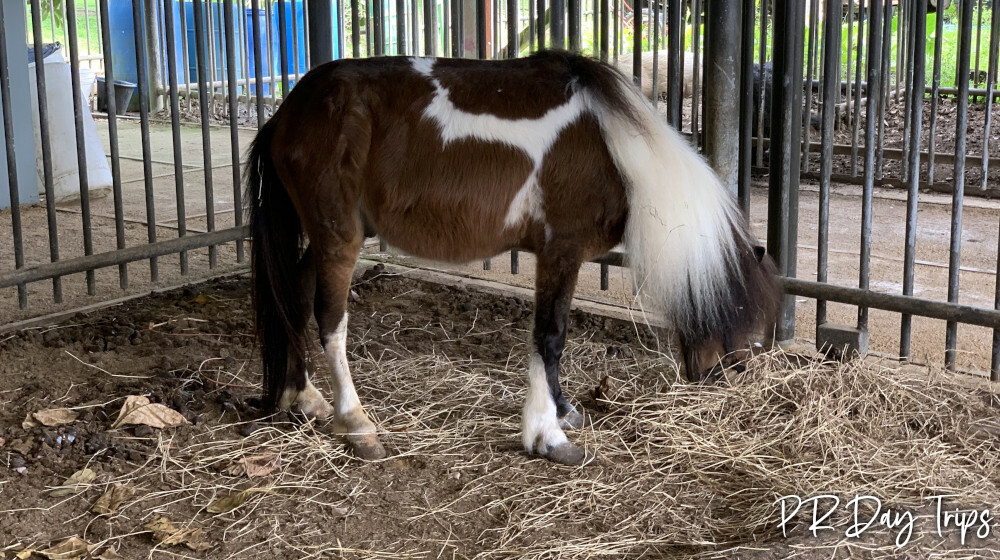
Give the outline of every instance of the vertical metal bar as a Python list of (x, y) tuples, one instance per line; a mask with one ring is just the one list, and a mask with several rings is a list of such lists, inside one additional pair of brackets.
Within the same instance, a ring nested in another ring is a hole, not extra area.
[(845, 121), (848, 125), (853, 127), (853, 121), (851, 120), (852, 98), (852, 63), (854, 55), (854, 20), (853, 22), (854, 7), (854, 3), (848, 3), (847, 8), (846, 25), (848, 30), (847, 37), (845, 75), (846, 80), (845, 99)]
[[(80, 65), (77, 33), (75, 0), (65, 0), (64, 5), (66, 12), (65, 26), (68, 30), (71, 71), (71, 80), (74, 109), (74, 116), (76, 136), (77, 160), (80, 184), (81, 206), (84, 248), (84, 255), (93, 255), (92, 219), (90, 205), (89, 181), (87, 164), (83, 114), (84, 109), (78, 69)], [(86, 274), (88, 295), (96, 295), (96, 285), (95, 274), (93, 270), (89, 270)]]
[[(803, 45), (804, 10), (800, 0), (776, 0), (774, 12), (774, 73), (772, 114), (768, 218), (768, 252), (774, 257), (781, 275), (795, 278), (797, 238), (800, 143), (802, 95)], [(786, 294), (776, 327), (775, 337), (778, 342), (794, 339), (795, 317), (795, 297)]]
[[(39, 0), (30, 0), (31, 18), (39, 121), (39, 135), (41, 143), (41, 150), (44, 188), (46, 200), (46, 213), (49, 242), (50, 262), (59, 261), (59, 252), (57, 218), (55, 202), (51, 142), (47, 101), (47, 90), (43, 51), (44, 44), (42, 26), (42, 14)], [(62, 290), (61, 277), (52, 277), (53, 289), (53, 299), (55, 303), (62, 303)], [(8, 155), (8, 162), (12, 161)]]
[(239, 0), (239, 4), (238, 21), (241, 34), (241, 39), (239, 47), (241, 53), (244, 53), (241, 67), (243, 74), (243, 90), (246, 95), (246, 108), (247, 114), (249, 117), (252, 99), (251, 88), (251, 84), (253, 81), (250, 70), (250, 64), (252, 49), (250, 42), (250, 28), (247, 18), (247, 12), (246, 5), (243, 0)]
[[(952, 219), (949, 251), (948, 302), (957, 302), (959, 295), (959, 275), (961, 260), (962, 219), (964, 199), (968, 108), (969, 100), (969, 81), (972, 14), (973, 0), (961, 0), (961, 20), (959, 30), (959, 54), (956, 71), (956, 79), (958, 83), (958, 94), (956, 102), (956, 133), (953, 194), (952, 203)], [(946, 364), (949, 369), (954, 369), (956, 360), (957, 332), (957, 323), (948, 322), (946, 326)], [(993, 375), (997, 373), (997, 355), (998, 331), (994, 330)], [(996, 292), (1000, 296), (1000, 288)]]
[[(210, 114), (208, 104), (203, 102), (199, 104), (201, 112), (201, 119), (203, 124), (201, 128), (202, 138), (206, 210), (206, 221), (207, 231), (215, 231), (215, 214), (210, 129), (208, 125), (210, 121)], [(202, 11), (202, 0), (194, 0), (194, 17), (196, 48), (196, 59), (198, 75), (198, 86), (199, 98), (203, 100), (207, 98), (207, 87), (205, 41), (204, 15)], [(209, 267), (215, 269), (217, 262), (217, 246), (209, 245)], [(287, 74), (283, 76), (283, 81), (287, 79)]]
[[(893, 0), (885, 0), (885, 17), (883, 21), (883, 41), (880, 62), (882, 69), (882, 74), (886, 78), (880, 82), (881, 88), (880, 93), (882, 102), (879, 106), (876, 115), (878, 123), (878, 139), (884, 138), (885, 112), (888, 108), (889, 94), (889, 81), (891, 74), (892, 21), (894, 17), (893, 13)], [(884, 174), (884, 146), (880, 140), (877, 144), (876, 160), (875, 164), (877, 177), (881, 179)]]
[(374, 56), (381, 56), (385, 54), (384, 18), (384, 11), (383, 0), (370, 0), (372, 7), (372, 18), (374, 26), (373, 37)]
[[(738, 193), (738, 161), (731, 156), (739, 151), (739, 127), (732, 124), (740, 122), (739, 104), (732, 101), (740, 96), (737, 86), (741, 44), (739, 35), (732, 30), (739, 29), (742, 22), (740, 6), (740, 0), (716, 0), (706, 4), (706, 58), (712, 62), (705, 68), (704, 116), (705, 120), (704, 143), (704, 153), (722, 183), (735, 197)], [(671, 76), (671, 86), (681, 89), (672, 80), (680, 78), (679, 74)], [(674, 125), (680, 127), (679, 119)], [(678, 29), (671, 24), (671, 30)]]
[(270, 79), (270, 87), (269, 91), (270, 103), (272, 111), (276, 109), (277, 103), (277, 97), (281, 78), (280, 65), (276, 67), (274, 62), (277, 57), (274, 46), (274, 37), (275, 17), (272, 11), (276, 4), (271, 0), (265, 0), (265, 17), (266, 29), (264, 35), (266, 38), (265, 47), (266, 45), (267, 58), (266, 62)]
[[(872, 51), (869, 45), (868, 57), (863, 57), (865, 42), (864, 28), (865, 22), (865, 0), (859, 0), (858, 37), (857, 50), (858, 54), (855, 72), (855, 101), (853, 109), (852, 128), (852, 138), (851, 159), (850, 163), (852, 176), (857, 176), (858, 172), (857, 167), (859, 146), (860, 112), (862, 102), (861, 91), (861, 80), (863, 61), (867, 61), (867, 68), (870, 68), (876, 62), (871, 59)], [(866, 88), (871, 88), (872, 83), (867, 83)], [(865, 93), (870, 96), (870, 89)], [(876, 4), (879, 0), (872, 0)], [(871, 35), (871, 29), (868, 34)]]
[[(641, 90), (642, 80), (643, 79), (642, 72), (642, 14), (637, 3), (633, 8), (633, 80), (636, 87)], [(672, 74), (671, 73), (668, 59), (668, 75)]]
[(148, 107), (151, 112), (158, 112), (164, 110), (164, 100), (163, 71), (164, 55), (161, 43), (161, 32), (159, 20), (159, 10), (156, 0), (143, 0), (144, 32), (146, 39), (145, 47), (142, 52), (144, 56), (146, 67), (150, 106)]
[(477, 57), (482, 60), (487, 59), (486, 19), (487, 15), (486, 0), (476, 0), (475, 8), (476, 10), (476, 35)]
[(605, 263), (600, 263), (600, 290), (605, 291), (609, 290), (609, 265)]
[[(99, 8), (101, 16), (103, 52), (104, 58), (105, 83), (110, 151), (110, 159), (112, 175), (112, 187), (115, 222), (116, 244), (118, 249), (125, 249), (124, 216), (120, 167), (121, 158), (118, 144), (117, 113), (114, 72), (111, 56), (111, 34), (108, 27), (108, 0), (99, 0)], [(121, 263), (119, 267), (119, 286), (124, 290), (128, 287), (127, 263)], [(78, 67), (73, 67), (72, 72), (78, 72)]]
[(288, 42), (286, 26), (287, 22), (286, 4), (285, 0), (277, 0), (277, 13), (278, 35), (278, 55), (281, 84), (281, 97), (287, 96), (290, 90), (290, 86), (288, 60)]
[(659, 2), (653, 2), (652, 7), (650, 33), (651, 38), (648, 44), (652, 50), (653, 63), (649, 77), (651, 85), (651, 101), (655, 107), (658, 103), (659, 93), (659, 79), (667, 79), (658, 75), (659, 57)]
[[(289, 70), (289, 77), (295, 81), (300, 77), (299, 42), (299, 38), (296, 9), (296, 0), (290, 0), (290, 14), (286, 12), (286, 21), (291, 25), (291, 36), (290, 41), (286, 36), (286, 49), (290, 46), (292, 58), (292, 64)], [(332, 17), (329, 23), (322, 21), (330, 29), (332, 29)], [(332, 37), (329, 39), (330, 43), (331, 57), (332, 55)], [(282, 56), (287, 57), (287, 49)], [(317, 17), (315, 21), (321, 21)], [(328, 1), (327, 6), (331, 5)], [(286, 90), (285, 95), (288, 95)]]
[(944, 17), (943, 10), (938, 9), (935, 15), (935, 23), (933, 65), (930, 117), (928, 136), (928, 182), (933, 184), (935, 175), (936, 128), (938, 107), (940, 92), (943, 34), (943, 25)]
[(402, 55), (408, 54), (406, 30), (406, 11), (405, 0), (395, 0), (396, 16), (395, 20), (396, 28), (396, 40), (397, 46), (395, 54)]
[[(168, 55), (167, 58), (169, 93), (171, 109), (171, 124), (175, 188), (176, 208), (178, 228), (178, 237), (186, 236), (186, 213), (184, 183), (183, 150), (180, 133), (180, 119), (178, 73), (175, 47), (173, 9), (173, 0), (163, 0), (163, 7), (165, 34)], [(186, 250), (179, 253), (181, 275), (186, 275), (188, 271), (188, 256)], [(260, 96), (260, 89), (258, 89), (258, 100)], [(185, 13), (182, 8), (181, 14)]]
[[(216, 72), (215, 53), (215, 38), (213, 20), (213, 6), (218, 3), (207, 0), (204, 8), (205, 24), (206, 58), (206, 64), (208, 80), (208, 84), (210, 84), (219, 78)], [(207, 98), (200, 98), (200, 103), (208, 103), (211, 111), (213, 110), (215, 99), (215, 88), (210, 85), (207, 89)]]
[[(681, 84), (682, 76), (682, 66), (683, 32), (684, 28), (682, 14), (683, 4), (682, 0), (669, 0), (667, 4), (668, 9), (667, 22), (669, 33), (667, 40), (668, 57), (667, 104), (667, 122), (679, 130), (682, 124), (683, 88)], [(638, 14), (635, 19), (641, 21), (641, 11), (637, 8)], [(640, 35), (637, 30), (636, 35)]]
[(499, 0), (494, 0), (490, 2), (491, 25), (489, 29), (489, 38), (488, 42), (490, 55), (491, 60), (499, 58), (499, 40), (498, 40), (500, 25), (500, 15)]
[[(824, 19), (823, 48), (823, 84), (821, 144), (821, 168), (820, 175), (817, 265), (817, 282), (826, 282), (828, 274), (829, 234), (829, 200), (833, 158), (833, 132), (835, 121), (835, 110), (837, 99), (835, 93), (840, 87), (840, 65), (841, 43), (840, 23), (842, 19), (842, 4), (838, 2), (826, 2)], [(827, 322), (827, 309), (825, 300), (817, 300), (816, 328)], [(853, 9), (849, 4), (848, 9)]]
[[(334, 5), (330, 0), (310, 0), (310, 17), (304, 27), (310, 30), (310, 64), (312, 68), (334, 60), (333, 19), (332, 9)], [(295, 4), (293, 0), (292, 7), (293, 38), (292, 43), (293, 52), (297, 53), (299, 43), (296, 22), (298, 18), (295, 12)], [(299, 76), (299, 62), (296, 54), (292, 74)], [(352, 27), (358, 24), (356, 17)], [(357, 0), (352, 0), (352, 4), (356, 6)], [(352, 41), (358, 37), (355, 32)], [(342, 22), (343, 15), (341, 12), (340, 18)], [(339, 0), (338, 7), (343, 1)]]
[(613, 29), (613, 59), (616, 64), (618, 61), (620, 52), (622, 51), (622, 35), (623, 15), (622, 4), (623, 0), (614, 0)]
[(594, 0), (591, 6), (592, 22), (592, 48), (590, 55), (595, 58), (600, 57), (600, 45), (602, 40), (601, 33), (601, 21), (600, 17), (601, 7), (600, 9), (601, 0)]
[[(917, 11), (908, 3), (904, 3), (901, 7), (901, 15), (900, 19), (905, 20), (906, 30), (904, 34), (905, 42), (905, 61), (896, 65), (903, 64), (905, 80), (903, 84), (904, 96), (904, 112), (903, 141), (901, 153), (901, 178), (903, 182), (908, 182), (909, 166), (905, 163), (909, 161), (908, 154), (911, 147), (910, 142), (911, 138), (910, 129), (912, 123), (910, 87), (912, 82), (913, 62), (914, 50), (916, 43), (913, 31), (915, 23), (913, 19)], [(895, 90), (899, 91), (899, 83)], [(903, 26), (903, 21), (898, 24)]]
[[(580, 51), (581, 39), (581, 0), (567, 0), (567, 12), (568, 34), (569, 50), (576, 52)], [(658, 3), (654, 3), (654, 7), (658, 6)]]
[(183, 78), (180, 83), (184, 85), (185, 91), (185, 98), (188, 110), (192, 108), (193, 98), (192, 100), (190, 85), (191, 79), (189, 53), (187, 33), (186, 8), (187, 0), (179, 0), (181, 9), (179, 16), (179, 24), (181, 39), (181, 46), (183, 73)]
[(541, 50), (546, 48), (546, 24), (547, 20), (546, 5), (546, 0), (537, 0), (537, 14), (538, 22), (536, 27), (537, 37), (537, 48)]
[(421, 45), (420, 44), (421, 35), (420, 30), (420, 13), (418, 0), (410, 0), (411, 44), (411, 50), (410, 54), (415, 55), (419, 54)]
[(986, 103), (985, 119), (983, 137), (983, 149), (981, 167), (981, 175), (980, 190), (986, 191), (988, 182), (989, 162), (992, 122), (992, 107), (994, 103), (994, 89), (997, 81), (998, 63), (998, 58), (1000, 46), (1000, 5), (995, 5), (991, 13), (991, 22), (988, 69), (986, 88), (987, 92), (985, 103)]
[[(701, 104), (698, 100), (703, 99), (703, 88), (701, 75), (703, 54), (701, 48), (701, 40), (702, 10), (703, 4), (702, 0), (692, 0), (692, 42), (693, 64), (692, 73), (691, 134), (692, 145), (697, 146), (701, 145), (700, 131), (701, 118), (700, 110)], [(754, 13), (752, 7), (747, 7), (747, 11)]]
[[(438, 53), (437, 38), (437, 28), (436, 5), (432, 0), (424, 0), (423, 6), (424, 12), (424, 52), (426, 56), (436, 57)], [(513, 0), (515, 7), (515, 19), (512, 25), (516, 27), (516, 0)]]
[(813, 80), (815, 75), (818, 34), (819, 0), (811, 0), (810, 7), (810, 18), (808, 24), (808, 32), (806, 84), (803, 114), (803, 118), (808, 120), (804, 124), (802, 133), (803, 137), (802, 156), (801, 160), (802, 169), (807, 169), (809, 164), (811, 131), (812, 133), (811, 118), (813, 90)]
[[(915, 262), (917, 205), (919, 193), (921, 127), (925, 77), (926, 25), (926, 2), (921, 0), (911, 7), (912, 15), (910, 31), (912, 35), (913, 47), (908, 73), (912, 83), (908, 84), (910, 93), (909, 108), (915, 114), (911, 119), (909, 134), (909, 149), (906, 165), (909, 169), (908, 181), (907, 213), (904, 262), (903, 295), (913, 295)], [(904, 313), (901, 321), (900, 356), (909, 358), (912, 324), (912, 316)], [(958, 159), (964, 160), (964, 131), (960, 131), (956, 143), (962, 143), (963, 152), (956, 152), (956, 167)]]
[[(983, 10), (982, 1), (976, 2), (975, 9), (977, 13), (976, 34), (975, 54), (974, 75), (974, 80), (977, 85), (981, 84), (980, 73), (980, 59), (981, 43)], [(957, 79), (963, 79), (965, 78), (957, 77)]]
[[(6, 158), (11, 217), (14, 251), (15, 269), (24, 268), (24, 255), (17, 158), (15, 149), (9, 68), (8, 61), (7, 42), (0, 32), (0, 97), (2, 97), (2, 108), (3, 124), (6, 152)], [(19, 308), (24, 309), (28, 304), (26, 284), (17, 284)], [(0, 22), (4, 22), (4, 2), (0, 2)], [(36, 73), (44, 72), (44, 67), (36, 65)]]
[(528, 28), (528, 46), (529, 52), (534, 52), (535, 48), (536, 26), (537, 22), (536, 9), (536, 3), (532, 0), (527, 0), (528, 14), (527, 18)]
[(600, 51), (600, 59), (604, 62), (609, 61), (610, 47), (609, 43), (610, 39), (610, 20), (611, 16), (610, 11), (610, 4), (609, 0), (599, 0), (600, 10), (600, 41), (599, 45)]
[[(737, 184), (737, 196), (740, 208), (749, 222), (750, 208), (750, 191), (752, 158), (751, 154), (752, 150), (753, 84), (753, 56), (755, 17), (755, 8), (751, 5), (746, 5), (742, 11), (740, 63), (739, 112), (739, 160)], [(692, 110), (696, 107), (698, 103), (692, 103)], [(697, 126), (692, 125), (692, 131), (697, 130)]]
[(442, 32), (441, 32), (442, 48), (441, 52), (443, 56), (449, 56), (452, 51), (452, 44), (451, 40), (453, 23), (451, 17), (452, 9), (450, 0), (442, 0)]
[[(140, 140), (143, 157), (143, 172), (148, 243), (155, 243), (157, 238), (155, 204), (150, 137), (149, 116), (149, 91), (147, 75), (146, 58), (144, 53), (145, 41), (145, 25), (143, 19), (142, 4), (133, 1), (132, 14), (134, 26), (134, 42), (136, 55), (137, 91), (139, 97), (140, 129), (141, 136)], [(150, 279), (155, 283), (158, 279), (158, 268), (157, 257), (150, 257)], [(231, 120), (236, 120), (234, 115)]]
[(359, 0), (350, 0), (352, 18), (351, 25), (351, 35), (352, 53), (353, 57), (357, 58), (361, 56), (360, 41), (360, 11)]
[[(566, 0), (550, 0), (550, 19), (551, 47), (555, 49), (565, 49), (565, 44), (566, 12), (565, 10)], [(641, 21), (641, 10), (636, 6), (637, 17)]]
[[(231, 156), (232, 160), (233, 194), (234, 218), (236, 227), (243, 225), (243, 212), (239, 134), (237, 118), (238, 112), (238, 90), (235, 64), (231, 62), (227, 69), (228, 92), (229, 96)], [(224, 4), (224, 17), (226, 58), (231, 61), (236, 61), (236, 44), (233, 5)], [(237, 255), (237, 262), (245, 262), (245, 248), (243, 239), (239, 239), (236, 243)], [(241, 8), (239, 13), (245, 13)]]
[[(870, 4), (869, 22), (867, 84), (866, 97), (867, 101), (865, 125), (865, 141), (862, 207), (862, 224), (860, 245), (859, 288), (868, 290), (870, 282), (871, 241), (872, 229), (872, 203), (875, 173), (875, 135), (879, 118), (882, 97), (880, 83), (882, 74), (880, 62), (877, 57), (882, 51), (882, 32), (881, 28), (883, 12), (882, 1), (874, 0)], [(868, 308), (859, 306), (858, 315), (858, 329), (868, 331)]]
[[(265, 121), (264, 101), (263, 62), (261, 43), (263, 38), (260, 23), (261, 8), (259, 0), (251, 0), (251, 9), (252, 13), (251, 24), (253, 43), (251, 47), (254, 64), (255, 94), (257, 122), (257, 127), (259, 131)], [(273, 82), (270, 87), (273, 87)]]
[[(515, 58), (519, 55), (518, 10), (518, 0), (507, 0), (506, 6), (507, 12), (507, 37), (508, 47), (506, 55), (507, 58)], [(514, 259), (516, 254), (512, 253), (512, 259)]]
[(760, 1), (760, 25), (758, 66), (760, 70), (761, 84), (759, 91), (759, 99), (756, 100), (757, 107), (758, 123), (757, 129), (755, 132), (757, 138), (756, 157), (756, 165), (762, 166), (763, 162), (765, 122), (765, 117), (770, 115), (771, 107), (767, 106), (767, 112), (765, 112), (765, 106), (769, 104), (765, 94), (765, 88), (763, 82), (764, 73), (763, 71), (767, 55), (768, 37), (767, 29), (768, 27), (768, 8), (769, 2), (765, 0)]

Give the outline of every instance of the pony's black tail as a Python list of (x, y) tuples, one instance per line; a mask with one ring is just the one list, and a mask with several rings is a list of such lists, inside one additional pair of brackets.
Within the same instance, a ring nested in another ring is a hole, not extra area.
[(287, 192), (276, 173), (272, 158), (271, 147), (275, 121), (271, 119), (259, 132), (250, 148), (245, 170), (246, 195), (249, 226), (252, 238), (251, 268), (252, 272), (252, 298), (255, 311), (256, 333), (261, 350), (263, 377), (263, 392), (262, 405), (265, 410), (274, 410), (285, 388), (290, 352), (303, 356), (304, 343), (302, 335), (306, 311), (302, 299), (297, 263), (299, 259), (302, 230), (299, 218)]

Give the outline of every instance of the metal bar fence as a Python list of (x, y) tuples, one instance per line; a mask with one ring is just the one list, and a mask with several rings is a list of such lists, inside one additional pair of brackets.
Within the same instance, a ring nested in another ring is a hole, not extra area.
[[(1000, 194), (991, 142), (1000, 37), (1000, 13), (970, 0), (931, 15), (922, 0), (860, 0), (848, 4), (811, 2), (744, 3), (737, 74), (741, 78), (739, 203), (758, 229), (766, 226), (763, 213), (751, 213), (764, 197), (761, 185), (770, 180), (769, 246), (789, 277), (788, 294), (817, 298), (816, 328), (843, 315), (831, 310), (857, 307), (856, 330), (866, 334), (871, 327), (870, 308), (900, 313), (898, 355), (909, 357), (915, 321), (930, 317), (945, 320), (944, 364), (956, 369), (963, 354), (959, 329), (971, 324), (996, 329), (995, 312), (1000, 309), (1000, 288), (993, 295), (994, 309), (965, 305), (961, 292), (963, 212), (967, 212), (966, 184), (978, 185), (977, 193)], [(306, 0), (165, 0), (151, 4), (132, 2), (128, 24), (129, 55), (121, 59), (114, 35), (122, 26), (107, 0), (81, 6), (67, 0), (62, 24), (40, 12), (51, 0), (30, 0), (30, 30), (36, 68), (44, 67), (43, 42), (61, 36), (70, 61), (78, 210), (56, 204), (52, 127), (44, 71), (36, 77), (43, 205), (38, 207), (47, 239), (45, 254), (36, 255), (25, 249), (22, 213), (30, 209), (11, 193), (12, 268), (0, 270), (0, 288), (17, 288), (19, 307), (27, 306), (41, 280), (51, 281), (50, 301), (63, 302), (67, 275), (85, 273), (87, 294), (97, 294), (97, 268), (118, 267), (120, 289), (130, 288), (127, 262), (148, 258), (152, 282), (163, 276), (163, 255), (179, 254), (179, 275), (189, 274), (192, 253), (209, 272), (224, 263), (245, 263), (239, 161), (252, 136), (300, 79), (310, 56), (311, 19)], [(703, 2), (668, 1), (662, 6), (607, 1), (483, 0), (336, 1), (330, 37), (335, 58), (405, 54), (514, 58), (547, 47), (568, 47), (614, 63), (621, 58), (638, 85), (652, 83), (651, 103), (663, 103), (668, 120), (702, 143)], [(921, 259), (923, 191), (928, 188), (950, 192), (948, 262), (934, 265), (947, 270), (947, 296), (937, 300), (918, 297), (928, 259)], [(906, 192), (899, 288), (884, 288), (885, 270), (877, 269), (881, 188)], [(111, 197), (92, 198), (88, 130), (92, 102), (79, 68), (92, 61), (106, 78), (98, 120), (110, 155)], [(835, 188), (858, 184), (856, 250), (848, 251), (831, 226)], [(799, 185), (816, 185), (816, 246), (805, 245), (796, 233), (807, 226), (797, 214)], [(815, 253), (816, 280), (794, 279), (802, 246)], [(118, 106), (115, 81), (117, 75), (136, 84), (137, 100), (130, 107)], [(834, 269), (831, 255), (855, 253), (856, 284)], [(795, 326), (795, 301), (789, 296), (778, 336), (803, 336)], [(990, 371), (1000, 376), (1000, 331), (994, 330)], [(611, 257), (600, 260), (600, 286), (609, 288), (610, 266), (626, 264)], [(510, 253), (509, 272), (524, 271), (517, 251)], [(642, 50), (652, 51), (653, 67), (643, 67)], [(958, 43), (958, 65), (944, 58)], [(158, 54), (149, 59), (148, 42), (159, 43)], [(226, 127), (225, 145), (211, 132)], [(162, 97), (167, 102), (163, 114), (153, 108)], [(157, 22), (153, 38), (143, 22)], [(126, 161), (142, 165), (126, 172)]]

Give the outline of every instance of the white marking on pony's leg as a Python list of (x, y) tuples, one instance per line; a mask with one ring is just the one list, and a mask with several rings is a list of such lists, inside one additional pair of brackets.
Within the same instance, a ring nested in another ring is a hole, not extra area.
[(376, 427), (364, 411), (355, 389), (348, 364), (346, 350), (347, 326), (347, 314), (345, 313), (332, 334), (323, 341), (324, 350), (333, 370), (333, 393), (334, 432), (345, 436), (357, 455), (364, 459), (379, 459), (385, 457), (386, 453), (376, 436)]
[(346, 352), (347, 316), (346, 312), (332, 334), (323, 341), (324, 350), (333, 370), (334, 405), (333, 410), (338, 429), (343, 428), (348, 430), (340, 433), (356, 432), (361, 433), (375, 433), (375, 426), (367, 417), (357, 395), (349, 368)]
[(304, 374), (306, 378), (304, 390), (298, 391), (293, 388), (286, 388), (279, 401), (278, 408), (282, 410), (295, 410), (311, 418), (324, 419), (334, 413), (334, 409), (326, 400), (320, 392), (311, 382), (308, 377), (308, 370)]
[(529, 386), (522, 412), (522, 441), (527, 452), (546, 455), (553, 449), (568, 442), (566, 435), (559, 426), (556, 405), (551, 396), (547, 380), (543, 359), (538, 353), (533, 353), (529, 363), (529, 369), (528, 374)]

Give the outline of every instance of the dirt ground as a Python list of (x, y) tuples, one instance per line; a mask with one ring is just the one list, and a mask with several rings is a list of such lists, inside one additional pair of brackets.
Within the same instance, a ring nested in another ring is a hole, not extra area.
[[(996, 418), (994, 391), (923, 376), (912, 389), (934, 396), (931, 408), (900, 402), (915, 419), (901, 429), (931, 439), (876, 444), (885, 456), (904, 452), (900, 465), (861, 484), (850, 471), (828, 473), (823, 457), (793, 460), (796, 446), (809, 446), (813, 428), (788, 430), (789, 420), (773, 419), (784, 435), (770, 447), (762, 430), (774, 413), (750, 401), (752, 380), (712, 390), (678, 383), (675, 361), (657, 351), (657, 335), (626, 321), (574, 311), (563, 372), (568, 393), (593, 419), (593, 425), (569, 435), (597, 452), (598, 460), (582, 468), (564, 468), (524, 454), (519, 444), (517, 417), (523, 393), (532, 304), (527, 299), (491, 295), (462, 285), (444, 286), (401, 277), (377, 266), (356, 277), (347, 350), (359, 391), (390, 454), (377, 463), (356, 460), (324, 425), (303, 424), (289, 414), (264, 419), (254, 405), (259, 386), (245, 276), (136, 300), (0, 339), (0, 535), (0, 558), (25, 557), (74, 535), (97, 547), (93, 554), (112, 558), (175, 557), (196, 558), (479, 558), (714, 557), (719, 558), (996, 557), (996, 535), (960, 542), (957, 528), (935, 535), (932, 512), (918, 506), (935, 490), (952, 488), (969, 507), (995, 507), (1000, 457), (993, 433), (970, 449), (960, 447), (973, 418)], [(829, 533), (813, 538), (799, 522), (783, 538), (773, 500), (790, 493), (874, 489), (923, 514), (912, 544), (895, 547), (896, 531), (874, 530), (860, 541)], [(834, 383), (798, 407), (805, 410), (837, 398), (845, 376), (891, 390), (896, 374), (808, 364), (801, 360), (772, 373), (778, 383)], [(187, 423), (174, 429), (114, 424), (125, 398), (140, 394), (182, 415)], [(24, 427), (29, 412), (68, 407), (80, 416), (65, 425)], [(849, 423), (874, 435), (893, 428), (863, 412)], [(737, 460), (755, 457), (784, 465), (776, 471), (750, 473)], [(85, 468), (96, 476), (55, 497), (51, 491)], [(101, 497), (116, 487), (121, 501), (102, 516), (91, 510)], [(686, 441), (684, 435), (701, 431), (720, 440), (724, 451)], [(325, 389), (325, 365), (317, 345), (313, 350), (314, 379)], [(898, 474), (928, 458), (937, 457), (913, 482)], [(672, 428), (658, 428), (644, 413), (674, 416)], [(858, 440), (817, 454), (869, 449)], [(945, 404), (939, 427), (924, 435), (925, 427)], [(859, 474), (878, 461), (873, 455), (852, 469)], [(853, 440), (848, 423), (828, 423)], [(785, 481), (783, 470), (812, 465)], [(768, 377), (774, 362), (751, 375)], [(707, 451), (697, 462), (688, 454), (703, 447)], [(848, 390), (874, 395), (874, 386)]]

